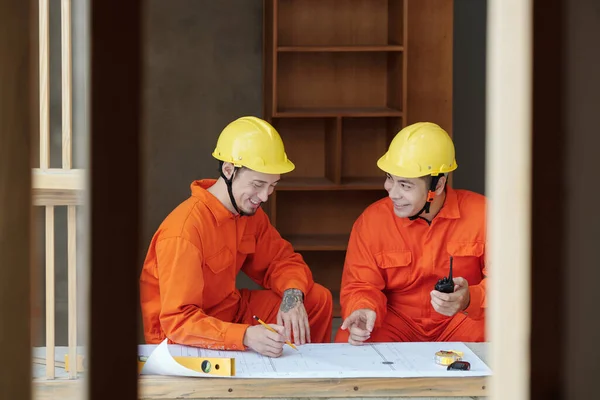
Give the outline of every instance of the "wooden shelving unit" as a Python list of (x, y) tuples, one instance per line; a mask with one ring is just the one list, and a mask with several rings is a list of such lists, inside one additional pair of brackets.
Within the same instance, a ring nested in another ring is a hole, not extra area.
[[(407, 124), (411, 90), (415, 95), (417, 107), (427, 106), (429, 100), (438, 101), (439, 94), (432, 93), (426, 82), (428, 75), (436, 74), (435, 82), (440, 82), (439, 72), (446, 68), (442, 94), (451, 93), (451, 61), (440, 48), (441, 60), (434, 60), (436, 46), (451, 45), (452, 0), (441, 6), (433, 0), (264, 0), (264, 116), (281, 134), (289, 157), (297, 166), (293, 172), (284, 176), (265, 208), (272, 221), (284, 238), (288, 239), (303, 256), (311, 268), (316, 281), (328, 287), (335, 295), (334, 315), (340, 315), (337, 300), (346, 248), (352, 224), (368, 205), (387, 195), (383, 188), (385, 176), (376, 166), (376, 161), (386, 150), (393, 136)], [(436, 107), (428, 119), (443, 124), (451, 111), (451, 102), (444, 107)], [(415, 65), (409, 65), (414, 44), (408, 38), (415, 35)], [(411, 30), (412, 17), (423, 26)], [(411, 70), (417, 87), (412, 87)]]

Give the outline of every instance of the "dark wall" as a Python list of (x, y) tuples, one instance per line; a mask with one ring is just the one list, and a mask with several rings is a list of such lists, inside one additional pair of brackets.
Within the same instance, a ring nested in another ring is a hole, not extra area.
[[(563, 350), (565, 365), (577, 365), (577, 368), (558, 369), (566, 375), (566, 399), (584, 399), (597, 397), (597, 380), (600, 375), (600, 366), (597, 361), (600, 356), (600, 348), (596, 345), (600, 332), (600, 320), (596, 317), (600, 296), (597, 286), (600, 279), (600, 261), (598, 257), (598, 245), (600, 241), (600, 215), (592, 204), (600, 197), (600, 189), (597, 183), (598, 150), (600, 146), (600, 130), (598, 126), (598, 112), (600, 108), (600, 54), (597, 49), (600, 36), (600, 3), (596, 0), (564, 0), (564, 21), (566, 28), (563, 38), (566, 48), (565, 55), (565, 121), (567, 145), (565, 149), (566, 167), (562, 172), (567, 199), (562, 216), (566, 231), (567, 253), (563, 264), (566, 275), (566, 293), (562, 296), (565, 302), (566, 320), (564, 319), (566, 346)], [(557, 187), (553, 186), (546, 194), (552, 196)]]
[(262, 106), (262, 0), (187, 0), (169, 1), (153, 0), (148, 2), (145, 29), (145, 73), (143, 134), (144, 169), (145, 173), (143, 237), (145, 246), (142, 250), (144, 255), (152, 235), (164, 217), (190, 194), (189, 186), (192, 180), (217, 176), (217, 161), (210, 156), (218, 136), (227, 123), (240, 116), (248, 114), (261, 115)]
[(453, 136), (455, 141), (457, 162), (459, 167), (454, 174), (454, 187), (468, 189), (484, 194), (485, 182), (485, 128), (486, 40), (487, 0), (454, 0), (453, 103)]

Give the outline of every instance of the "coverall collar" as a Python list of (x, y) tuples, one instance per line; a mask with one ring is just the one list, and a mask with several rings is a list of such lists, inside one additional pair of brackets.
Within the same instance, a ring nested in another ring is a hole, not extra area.
[(229, 220), (234, 218), (234, 214), (229, 210), (214, 196), (206, 190), (216, 183), (216, 179), (203, 179), (193, 181), (190, 187), (191, 187), (192, 196), (199, 198), (203, 204), (205, 204), (215, 218), (217, 225), (220, 225)]
[[(434, 218), (456, 219), (460, 218), (460, 214), (456, 192), (452, 188), (448, 187), (446, 189), (446, 197), (444, 203), (442, 207), (438, 213)], [(414, 223), (420, 219), (417, 219), (412, 221), (408, 218), (403, 218), (403, 226), (408, 226)]]

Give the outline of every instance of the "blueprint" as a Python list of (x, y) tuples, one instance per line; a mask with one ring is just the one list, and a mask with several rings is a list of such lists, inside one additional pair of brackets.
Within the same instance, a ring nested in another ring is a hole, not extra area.
[[(140, 374), (203, 377), (217, 377), (186, 368), (173, 359), (174, 356), (215, 357), (235, 358), (235, 376), (222, 379), (243, 378), (355, 378), (412, 377), (487, 376), (492, 374), (490, 368), (463, 343), (454, 342), (377, 343), (354, 346), (346, 343), (308, 344), (298, 346), (298, 352), (286, 345), (282, 356), (275, 358), (266, 357), (252, 351), (229, 351), (209, 350), (186, 346), (167, 344), (166, 340), (158, 345), (139, 345), (137, 354), (148, 358)], [(434, 363), (435, 353), (441, 350), (456, 350), (464, 353), (463, 359), (471, 364), (470, 371), (448, 371), (446, 367)]]

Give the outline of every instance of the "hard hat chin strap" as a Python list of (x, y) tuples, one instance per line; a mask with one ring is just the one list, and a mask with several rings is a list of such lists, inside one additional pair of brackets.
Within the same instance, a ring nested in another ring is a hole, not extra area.
[(435, 195), (435, 191), (440, 178), (445, 175), (440, 174), (436, 176), (432, 176), (430, 187), (427, 194), (427, 198), (425, 203), (421, 210), (415, 215), (408, 217), (411, 221), (419, 218), (422, 213), (429, 213), (431, 204), (433, 202)]
[(233, 193), (232, 187), (232, 183), (237, 171), (239, 170), (239, 167), (234, 167), (234, 170), (231, 176), (231, 178), (227, 178), (223, 172), (223, 166), (224, 162), (220, 161), (219, 167), (220, 175), (224, 180), (226, 184), (229, 197), (231, 203), (236, 212), (241, 216), (247, 215), (243, 211), (239, 209), (235, 200)]

